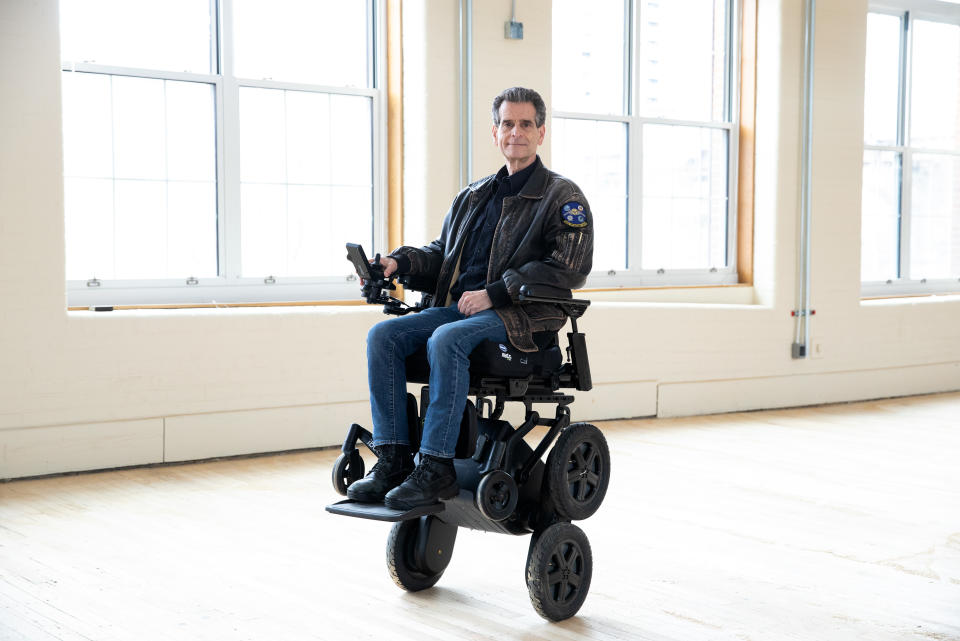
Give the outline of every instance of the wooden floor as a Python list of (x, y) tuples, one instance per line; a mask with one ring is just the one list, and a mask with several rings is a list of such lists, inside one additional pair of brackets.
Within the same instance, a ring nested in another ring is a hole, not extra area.
[(595, 552), (591, 592), (578, 616), (560, 624), (546, 623), (531, 608), (523, 576), (528, 538), (460, 530), (451, 564), (435, 589), (413, 594), (398, 590), (387, 574), (383, 556), (388, 524), (329, 515), (323, 506), (337, 499), (328, 481), (335, 450), (0, 483), (0, 640), (80, 640), (437, 640), (756, 640), (960, 640), (960, 393), (879, 402), (665, 420), (650, 419), (601, 423), (612, 449), (612, 485), (601, 511), (581, 524)]

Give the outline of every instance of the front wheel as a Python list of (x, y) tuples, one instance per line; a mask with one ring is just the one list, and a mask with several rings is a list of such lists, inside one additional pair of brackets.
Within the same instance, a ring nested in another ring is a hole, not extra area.
[(571, 617), (578, 612), (588, 593), (592, 576), (592, 554), (588, 539), (583, 531), (572, 523), (563, 522), (554, 524), (532, 537), (528, 554), (526, 570), (526, 579), (529, 595), (534, 609), (543, 617), (552, 621), (560, 621)]
[(400, 587), (411, 592), (423, 590), (434, 586), (442, 575), (452, 555), (457, 530), (456, 526), (443, 523), (431, 515), (397, 522), (393, 525), (388, 538), (386, 550), (386, 559), (389, 573), (394, 582)]
[(363, 460), (360, 455), (358, 450), (354, 449), (349, 455), (341, 453), (336, 460), (332, 469), (332, 483), (336, 491), (341, 495), (346, 496), (349, 485), (358, 480), (363, 478), (365, 469)]

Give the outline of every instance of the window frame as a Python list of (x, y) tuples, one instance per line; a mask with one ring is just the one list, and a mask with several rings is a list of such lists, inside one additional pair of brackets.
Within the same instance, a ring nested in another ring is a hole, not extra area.
[(211, 19), (211, 74), (176, 72), (61, 60), (61, 72), (88, 73), (202, 83), (213, 86), (215, 103), (217, 226), (217, 276), (145, 279), (101, 279), (92, 273), (88, 279), (66, 280), (68, 308), (83, 308), (96, 305), (120, 306), (298, 302), (354, 299), (359, 281), (345, 259), (343, 274), (311, 277), (241, 276), (240, 252), (241, 242), (239, 135), (239, 95), (241, 87), (249, 87), (369, 97), (371, 101), (372, 131), (372, 201), (374, 253), (387, 245), (387, 108), (385, 96), (387, 72), (386, 49), (386, 1), (367, 0), (367, 70), (368, 84), (366, 88), (342, 87), (236, 77), (233, 72), (233, 0), (210, 0)]
[[(754, 0), (727, 0), (727, 18), (724, 31), (727, 51), (724, 79), (724, 107), (725, 117), (723, 121), (704, 121), (638, 116), (642, 85), (634, 75), (640, 67), (641, 46), (639, 35), (642, 17), (637, 5), (639, 0), (623, 0), (625, 16), (624, 26), (624, 97), (623, 114), (615, 115), (553, 110), (550, 117), (563, 119), (623, 123), (627, 129), (627, 166), (626, 170), (628, 267), (624, 270), (596, 270), (587, 278), (586, 289), (702, 286), (732, 285), (742, 283), (738, 268), (738, 253), (740, 249), (739, 220), (740, 157), (742, 77), (744, 3)], [(672, 125), (727, 131), (727, 212), (726, 265), (684, 269), (642, 269), (638, 267), (642, 244), (641, 229), (643, 184), (643, 128), (648, 125)]]
[(896, 16), (901, 20), (900, 52), (898, 58), (898, 94), (897, 141), (894, 145), (863, 144), (864, 153), (874, 151), (895, 153), (900, 159), (899, 186), (898, 271), (900, 278), (870, 281), (861, 279), (861, 299), (954, 293), (960, 290), (960, 277), (932, 279), (923, 277), (903, 278), (902, 274), (909, 273), (911, 244), (912, 210), (912, 185), (913, 157), (914, 153), (960, 157), (960, 150), (931, 149), (913, 146), (910, 137), (913, 36), (912, 23), (916, 20), (933, 21), (960, 26), (960, 10), (955, 2), (936, 0), (870, 0), (868, 13)]

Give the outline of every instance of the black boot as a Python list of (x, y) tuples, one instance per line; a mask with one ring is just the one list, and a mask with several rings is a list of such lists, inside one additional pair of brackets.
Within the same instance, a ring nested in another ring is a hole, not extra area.
[(456, 474), (452, 458), (442, 458), (429, 455), (421, 455), (421, 459), (416, 468), (402, 484), (388, 492), (384, 500), (385, 505), (391, 509), (408, 510), (421, 506), (435, 504), (438, 500), (452, 498), (459, 493)]
[(356, 501), (367, 503), (375, 503), (382, 502), (386, 493), (400, 485), (414, 469), (413, 458), (408, 445), (398, 445), (386, 444), (375, 448), (379, 460), (365, 477), (349, 485), (347, 489), (347, 497)]

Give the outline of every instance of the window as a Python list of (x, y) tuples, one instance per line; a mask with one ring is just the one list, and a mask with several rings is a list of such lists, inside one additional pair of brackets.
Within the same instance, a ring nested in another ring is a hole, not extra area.
[(906, 1), (897, 6), (873, 5), (868, 15), (865, 87), (861, 263), (864, 296), (958, 291), (960, 276), (960, 12), (955, 4), (933, 1), (921, 3)]
[(379, 147), (383, 139), (378, 31), (380, 3), (327, 0), (172, 0), (155, 3), (120, 0), (60, 0), (61, 25), (67, 278), (70, 305), (311, 300), (354, 296), (356, 285), (342, 249), (346, 241), (361, 242), (372, 251), (380, 251), (386, 236)]
[(593, 209), (596, 227), (594, 269), (587, 286), (638, 286), (736, 283), (736, 200), (738, 136), (737, 81), (738, 62), (737, 7), (733, 0), (696, 0), (666, 3), (649, 0), (599, 0), (588, 7), (575, 0), (553, 0), (553, 168), (572, 179), (583, 189)]

